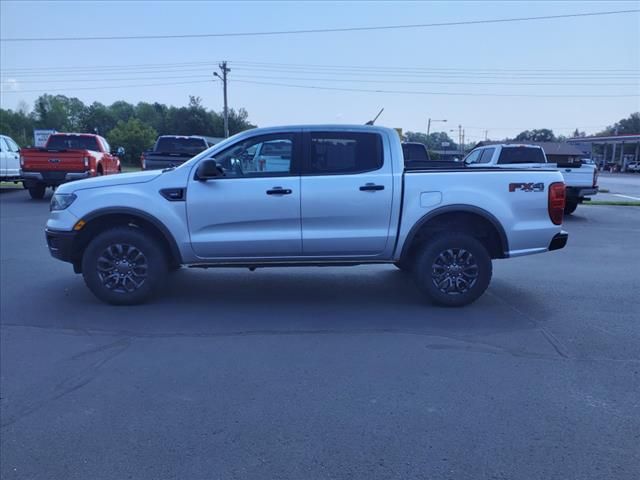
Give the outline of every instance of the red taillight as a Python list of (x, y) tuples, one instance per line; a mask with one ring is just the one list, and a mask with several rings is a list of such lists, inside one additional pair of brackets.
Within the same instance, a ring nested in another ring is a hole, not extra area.
[(84, 167), (86, 168), (90, 167), (89, 166), (90, 157), (86, 156), (84, 156), (83, 159)]
[(551, 221), (556, 225), (562, 225), (565, 203), (566, 198), (565, 185), (562, 181), (550, 184), (549, 188), (548, 201), (548, 211)]
[(23, 168), (24, 166), (24, 156), (22, 155), (20, 155), (19, 159), (20, 163), (20, 167)]
[(145, 158), (144, 154), (141, 154), (140, 161), (142, 171), (143, 170), (145, 169)]

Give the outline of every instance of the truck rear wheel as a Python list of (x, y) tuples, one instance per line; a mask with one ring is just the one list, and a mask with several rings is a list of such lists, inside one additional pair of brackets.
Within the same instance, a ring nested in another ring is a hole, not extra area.
[(38, 184), (34, 186), (28, 187), (29, 193), (32, 199), (42, 199), (44, 196), (46, 190), (46, 186)]
[(136, 228), (128, 227), (116, 227), (100, 234), (91, 241), (85, 250), (82, 260), (82, 271), (85, 282), (94, 295), (104, 302), (116, 305), (130, 305), (143, 303), (152, 297), (163, 285), (167, 277), (168, 265), (162, 248), (155, 239)]
[(437, 304), (445, 306), (463, 306), (471, 303), (481, 296), (489, 285), (492, 274), (492, 267), (491, 258), (484, 245), (472, 236), (459, 233), (441, 234), (428, 241), (417, 256), (414, 272), (415, 279), (418, 286), (423, 292)]

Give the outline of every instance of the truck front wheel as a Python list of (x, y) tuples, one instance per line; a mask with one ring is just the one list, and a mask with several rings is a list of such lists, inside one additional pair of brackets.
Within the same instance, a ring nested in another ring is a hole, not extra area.
[(126, 227), (117, 227), (103, 232), (95, 237), (85, 249), (82, 260), (82, 271), (85, 282), (94, 295), (104, 302), (117, 305), (130, 305), (142, 303), (152, 297), (163, 286), (168, 270), (167, 261), (162, 248), (155, 239), (138, 228)]
[(28, 186), (29, 193), (32, 199), (42, 199), (44, 196), (46, 190), (46, 186), (44, 185), (39, 184), (29, 187)]
[(481, 296), (489, 285), (492, 274), (492, 266), (491, 259), (484, 245), (472, 236), (460, 233), (441, 234), (427, 241), (416, 260), (414, 274), (417, 285), (423, 292), (437, 304), (445, 306), (463, 306), (471, 303)]

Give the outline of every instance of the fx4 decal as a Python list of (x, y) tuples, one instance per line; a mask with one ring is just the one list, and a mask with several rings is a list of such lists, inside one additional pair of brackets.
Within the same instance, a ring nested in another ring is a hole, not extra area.
[(543, 192), (545, 187), (543, 182), (538, 183), (509, 183), (509, 192), (521, 191), (528, 192)]

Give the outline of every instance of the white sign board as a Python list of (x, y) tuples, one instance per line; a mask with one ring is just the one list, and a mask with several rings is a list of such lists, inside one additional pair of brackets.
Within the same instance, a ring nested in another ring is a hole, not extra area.
[(448, 142), (442, 142), (441, 145), (443, 147), (449, 147), (450, 145), (450, 143)]
[(39, 148), (44, 147), (50, 135), (56, 133), (56, 131), (52, 129), (44, 130), (45, 129), (35, 130), (34, 128), (34, 146)]

